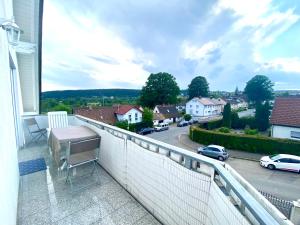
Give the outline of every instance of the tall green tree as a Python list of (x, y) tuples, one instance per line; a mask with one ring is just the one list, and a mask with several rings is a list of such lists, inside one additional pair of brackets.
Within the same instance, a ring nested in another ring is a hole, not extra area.
[(143, 112), (142, 121), (144, 123), (145, 127), (153, 127), (153, 111), (151, 109), (147, 108), (145, 108)]
[(271, 109), (270, 105), (268, 101), (267, 100), (264, 104), (260, 103), (257, 103), (256, 106), (255, 121), (256, 127), (257, 127), (259, 131), (264, 131), (268, 129), (269, 128), (269, 124), (270, 110)]
[(209, 93), (209, 85), (205, 77), (201, 76), (196, 76), (191, 82), (188, 87), (188, 91), (189, 99), (191, 99), (195, 97), (207, 97)]
[(180, 90), (177, 84), (175, 77), (168, 73), (162, 72), (155, 74), (150, 74), (147, 81), (145, 87), (144, 85), (141, 92), (140, 101), (140, 102), (142, 106), (146, 106), (152, 108), (156, 105), (163, 104), (173, 104), (177, 102), (177, 97), (180, 93)]
[(230, 103), (228, 103), (224, 106), (223, 117), (222, 123), (224, 127), (232, 128), (231, 127), (231, 107)]
[(274, 95), (273, 85), (274, 87), (274, 85), (269, 78), (263, 75), (257, 75), (255, 76), (247, 82), (246, 86), (244, 91), (250, 101), (255, 102), (255, 104), (257, 104), (273, 99)]

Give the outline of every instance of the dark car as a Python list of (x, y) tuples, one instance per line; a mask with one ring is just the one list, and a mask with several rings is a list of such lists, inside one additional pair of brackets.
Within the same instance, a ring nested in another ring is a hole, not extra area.
[(226, 160), (229, 156), (229, 155), (225, 148), (221, 146), (215, 145), (210, 145), (203, 148), (200, 147), (198, 150), (198, 153), (209, 157), (215, 158), (221, 161), (222, 161)]
[(137, 133), (143, 135), (149, 134), (154, 132), (154, 129), (152, 128), (144, 128), (142, 129)]
[(190, 125), (189, 124), (189, 122), (184, 120), (182, 121), (181, 121), (177, 123), (177, 127), (182, 127)]

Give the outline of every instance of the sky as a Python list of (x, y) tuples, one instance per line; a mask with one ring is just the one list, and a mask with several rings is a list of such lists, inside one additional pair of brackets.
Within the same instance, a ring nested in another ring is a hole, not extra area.
[(142, 89), (150, 73), (167, 72), (173, 75), (181, 89), (186, 89), (188, 85), (195, 76), (205, 76), (209, 83), (210, 90), (217, 90), (234, 91), (236, 87), (243, 91), (247, 81), (257, 74), (262, 74), (268, 76), (274, 84), (274, 89), (280, 90), (287, 89), (300, 89), (300, 0), (253, 0), (249, 1), (233, 0), (173, 0), (169, 1), (157, 0), (104, 0), (100, 1), (94, 0), (44, 0), (43, 35), (43, 50), (42, 91), (79, 89), (118, 88)]

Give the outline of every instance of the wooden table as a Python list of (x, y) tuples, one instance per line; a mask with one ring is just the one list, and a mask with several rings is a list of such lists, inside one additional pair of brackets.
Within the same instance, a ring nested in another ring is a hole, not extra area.
[(52, 128), (50, 134), (48, 141), (48, 144), (51, 150), (53, 156), (58, 166), (60, 163), (61, 156), (65, 156), (65, 151), (70, 141), (76, 141), (85, 140), (87, 139), (99, 137), (99, 136), (96, 132), (89, 128), (85, 126), (68, 126), (70, 127), (58, 128)]

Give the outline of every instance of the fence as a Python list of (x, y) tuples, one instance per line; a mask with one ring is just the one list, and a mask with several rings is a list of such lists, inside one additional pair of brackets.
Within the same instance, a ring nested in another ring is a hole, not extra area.
[(290, 218), (291, 212), (292, 206), (293, 208), (293, 203), (290, 201), (284, 200), (277, 197), (271, 194), (262, 191), (258, 191), (270, 202), (280, 211), (288, 218)]

